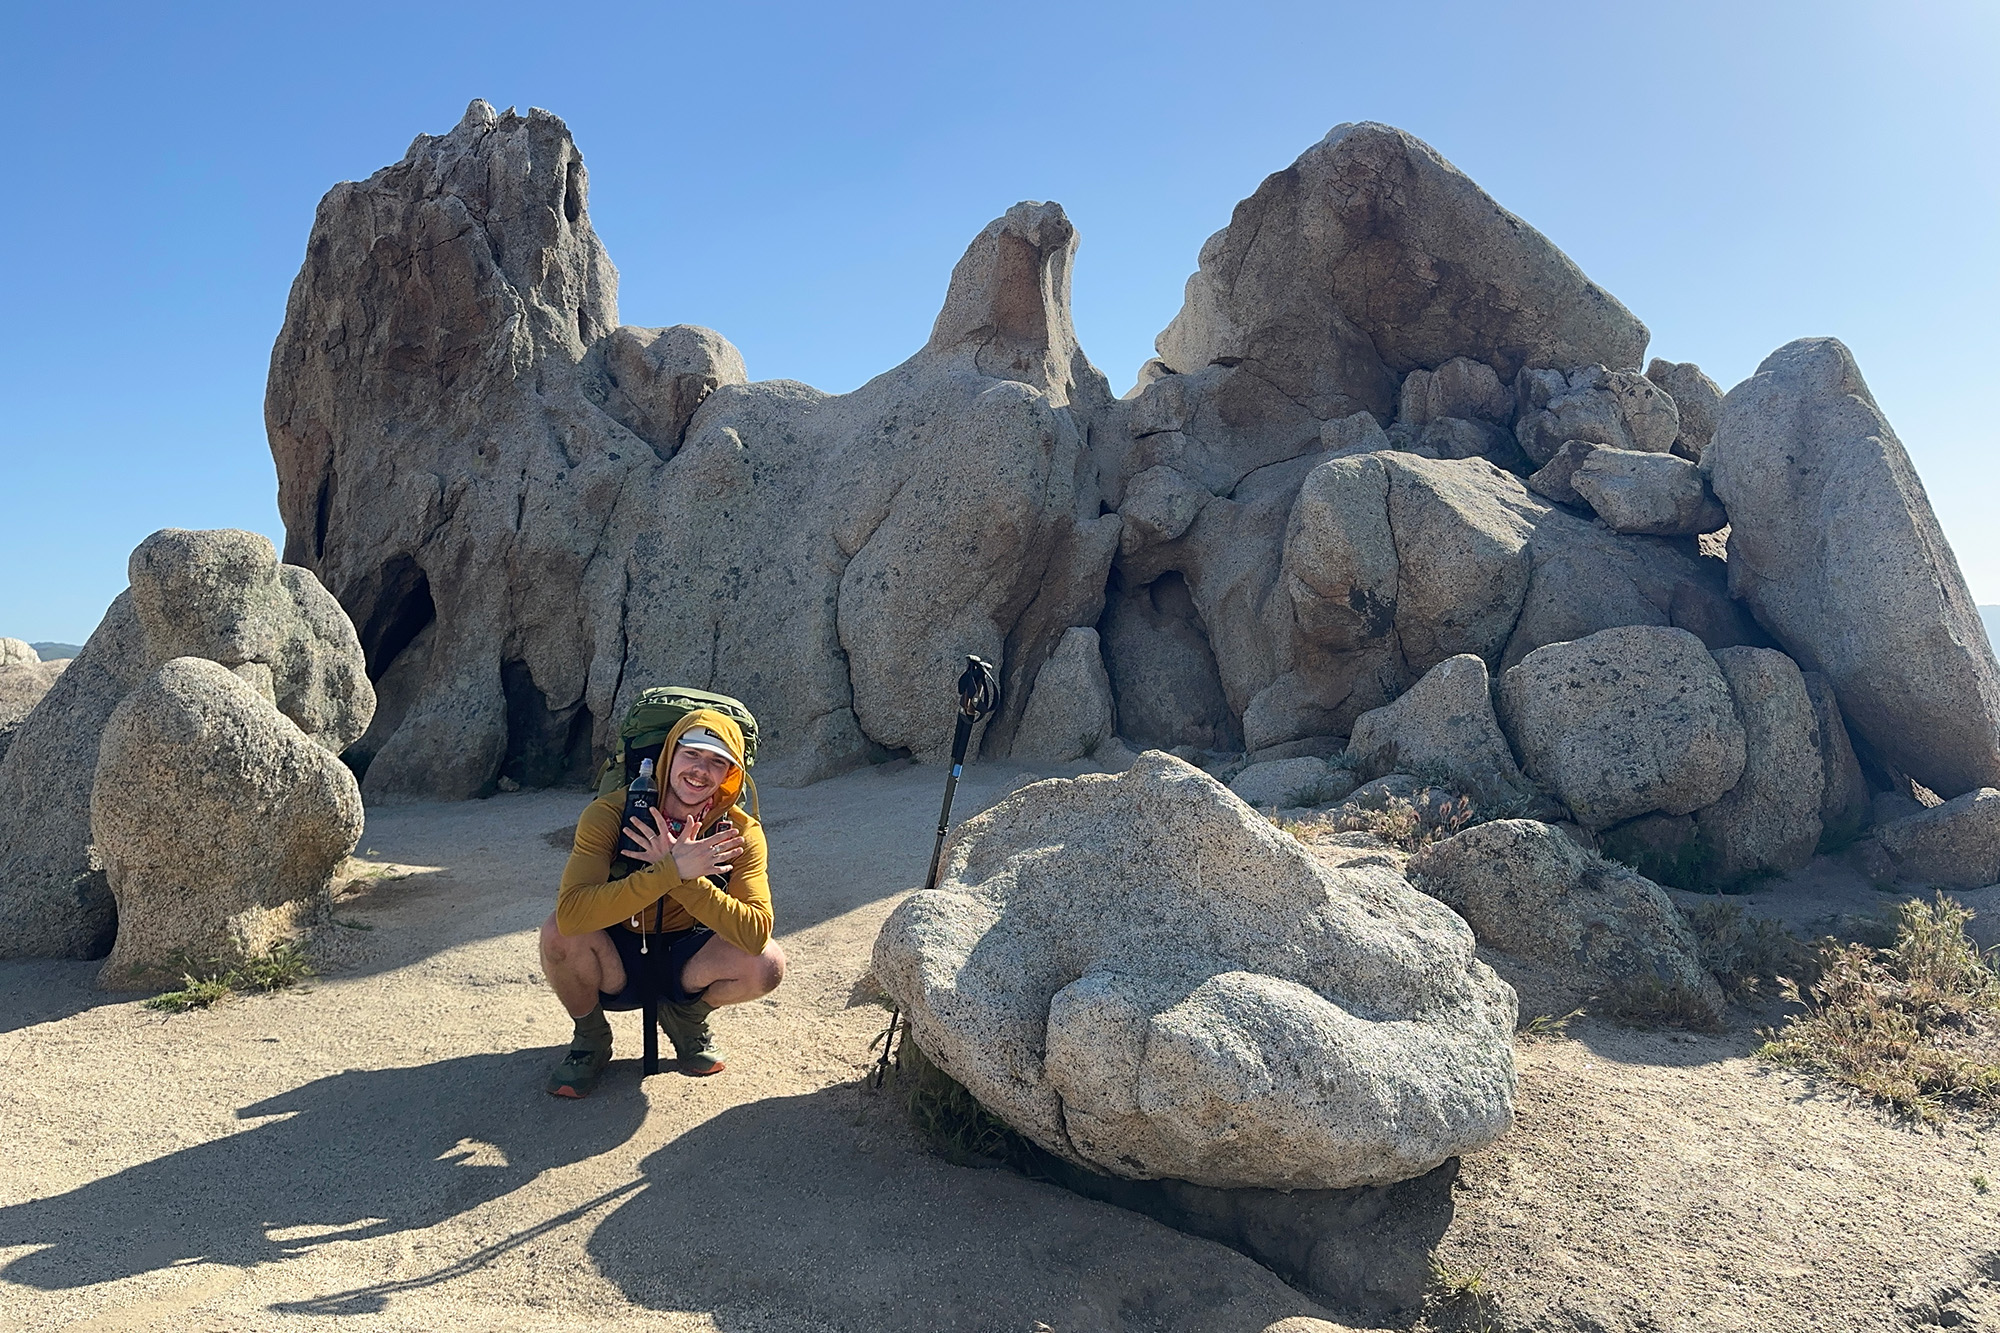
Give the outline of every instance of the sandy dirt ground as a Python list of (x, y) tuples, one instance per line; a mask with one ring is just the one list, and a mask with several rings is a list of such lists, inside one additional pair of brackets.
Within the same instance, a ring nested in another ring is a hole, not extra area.
[[(878, 923), (925, 871), (943, 773), (935, 765), (858, 772), (804, 790), (764, 792), (780, 933), (793, 967), (776, 995), (717, 1017), (731, 1068), (716, 1078), (639, 1077), (637, 1015), (613, 1015), (621, 1056), (596, 1095), (580, 1104), (546, 1097), (540, 1086), (570, 1027), (540, 982), (533, 943), (565, 854), (545, 836), (572, 824), (585, 798), (567, 791), (371, 811), (364, 859), (389, 869), (343, 900), (327, 936), (325, 974), (305, 988), (170, 1016), (92, 989), (95, 964), (0, 962), (0, 1143), (0, 1327), (36, 1330), (442, 1329), (543, 1330), (1200, 1330), (1295, 1333), (1352, 1326), (1237, 1252), (1006, 1172), (948, 1166), (912, 1136), (891, 1096), (867, 1089), (868, 1047), (885, 1016), (860, 993)], [(1759, 1068), (1748, 1017), (1722, 1036), (1645, 1033), (1582, 1019), (1561, 1039), (1522, 1042), (1519, 1127), (1467, 1162), (1438, 1263), (1482, 1292), (1434, 1314), (1440, 1324), (1552, 1330), (2000, 1328), (2000, 1152), (1982, 1132), (1912, 1130), (1813, 1080)], [(957, 812), (968, 815), (1034, 775), (983, 764), (970, 769)]]

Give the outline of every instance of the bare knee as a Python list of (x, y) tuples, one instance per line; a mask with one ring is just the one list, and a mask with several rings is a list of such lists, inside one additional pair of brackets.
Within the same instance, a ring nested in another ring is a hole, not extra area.
[(775, 942), (768, 942), (764, 950), (754, 958), (747, 980), (758, 987), (760, 994), (767, 994), (777, 989), (784, 979), (787, 968), (787, 959), (783, 949)]
[(573, 936), (563, 934), (558, 928), (555, 915), (551, 914), (541, 926), (539, 943), (545, 971), (553, 979), (556, 972), (592, 983), (600, 990), (616, 993), (624, 988), (625, 978), (621, 960), (607, 933), (600, 930)]

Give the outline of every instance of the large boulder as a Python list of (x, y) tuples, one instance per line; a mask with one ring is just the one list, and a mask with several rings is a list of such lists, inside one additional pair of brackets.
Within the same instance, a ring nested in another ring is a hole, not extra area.
[(1492, 1141), (1512, 1123), (1514, 994), (1472, 955), (1473, 937), (1462, 921), (1385, 867), (1330, 868), (1193, 767), (1154, 751), (1124, 773), (1035, 783), (961, 826), (949, 847), (942, 886), (907, 898), (887, 920), (873, 950), (876, 977), (906, 1015), (916, 1044), (987, 1107), (1050, 1153), (1102, 1173), (1223, 1187), (1336, 1188), (1408, 1178)]
[(1439, 368), (1459, 356), (1482, 362), (1509, 380), (1523, 367), (1590, 364), (1636, 369), (1648, 338), (1644, 326), (1537, 231), (1506, 211), (1433, 150), (1409, 134), (1377, 123), (1342, 124), (1238, 206), (1228, 227), (1205, 243), (1182, 310), (1157, 341), (1161, 363), (1184, 374), (1227, 360), (1250, 368), (1324, 419), (1362, 408), (1387, 417), (1396, 373)]
[(117, 939), (98, 979), (106, 987), (141, 985), (203, 960), (229, 960), (289, 937), (324, 912), (334, 871), (355, 846), (364, 825), (360, 794), (349, 768), (274, 707), (255, 686), (211, 659), (183, 656), (166, 662), (120, 702), (104, 727), (89, 825), (118, 909)]
[(1696, 822), (1714, 857), (1713, 872), (1726, 881), (1760, 871), (1788, 872), (1805, 866), (1814, 854), (1822, 832), (1821, 812), (1825, 781), (1818, 716), (1798, 665), (1779, 651), (1738, 646), (1714, 654), (1744, 733), (1746, 759), (1741, 778), (1724, 796), (1696, 813)]
[(1693, 1016), (1714, 1020), (1726, 1007), (1721, 990), (1699, 961), (1697, 945), (1681, 915), (1662, 888), (1633, 871), (1586, 851), (1554, 826), (1532, 820), (1510, 819), (1476, 825), (1419, 851), (1407, 865), (1413, 883), (1463, 916), (1483, 946), (1548, 965), (1561, 985), (1581, 994), (1660, 1001), (1666, 994), (1681, 997)]
[(1880, 825), (1875, 836), (1893, 866), (1897, 879), (1952, 888), (1978, 888), (2000, 883), (2000, 790), (1982, 787), (1926, 810)]
[[(1333, 793), (1335, 772), (1323, 757), (1298, 756), (1249, 764), (1229, 780), (1229, 788), (1239, 799), (1258, 809), (1288, 808), (1318, 805)], [(1351, 790), (1351, 780), (1345, 787)]]
[(1677, 363), (1654, 357), (1647, 367), (1646, 378), (1668, 395), (1675, 405), (1679, 431), (1673, 443), (1673, 453), (1697, 463), (1713, 435), (1722, 407), (1723, 395), (1718, 385), (1694, 363)]
[(1064, 762), (1088, 755), (1113, 734), (1115, 723), (1109, 679), (1105, 670), (1097, 630), (1073, 626), (1064, 635), (1037, 677), (1012, 748), (1016, 756)]
[(1436, 665), (1393, 703), (1364, 714), (1354, 724), (1347, 754), (1356, 773), (1365, 781), (1393, 773), (1438, 774), (1489, 809), (1503, 809), (1534, 801), (1538, 795), (1519, 767), (1495, 716), (1486, 661), (1473, 654), (1460, 654)]
[(1706, 647), (1692, 633), (1668, 627), (1632, 626), (1599, 631), (1576, 641), (1542, 645), (1501, 676), (1498, 692), (1498, 715), (1528, 775), (1559, 796), (1582, 826), (1595, 831), (1653, 811), (1682, 815), (1713, 803), (1738, 783), (1745, 766), (1745, 737), (1724, 678)]
[(1069, 628), (1097, 624), (1121, 520), (1103, 511), (1084, 416), (1111, 401), (1108, 388), (1077, 347), (1067, 304), (1075, 232), (1057, 204), (1022, 203), (982, 231), (956, 266), (930, 341), (910, 360), (845, 396), (787, 381), (749, 383), (736, 350), (705, 328), (621, 328), (612, 266), (590, 223), (584, 161), (562, 120), (539, 109), (521, 117), (476, 101), (449, 134), (419, 137), (402, 160), (323, 199), (274, 352), (265, 408), (291, 558), (314, 569), (360, 625), (370, 673), (397, 705), (364, 746), (370, 799), (469, 797), (501, 778), (541, 785), (584, 776), (637, 689), (667, 681), (721, 689), (745, 699), (762, 724), (761, 773), (778, 783), (808, 781), (890, 748), (933, 757), (950, 744), (950, 718), (935, 708), (969, 651), (1002, 663), (1002, 710), (983, 734), (987, 753), (1005, 754), (1038, 675)]
[(1847, 722), (1878, 756), (1944, 797), (2000, 783), (2000, 669), (1969, 592), (1909, 457), (1869, 392), (1850, 351), (1835, 339), (1813, 338), (1787, 343), (1730, 393), (1702, 464), (1731, 519), (1727, 561), (1730, 587), (1800, 667), (1825, 674), (1840, 700)]
[(1719, 530), (1729, 521), (1695, 464), (1674, 454), (1601, 447), (1590, 450), (1575, 466), (1568, 479), (1570, 488), (1615, 532), (1654, 535), (1694, 535)]
[[(226, 667), (329, 755), (337, 755), (364, 734), (375, 706), (356, 632), (335, 601), (307, 570), (280, 564), (269, 539), (247, 532), (164, 530), (136, 547), (128, 564), (131, 586), (113, 602), (96, 631), (18, 730), (0, 765), (0, 956), (100, 957), (110, 945), (117, 911), (102, 869), (91, 857), (90, 804), (104, 726), (119, 702), (161, 665), (176, 657), (199, 656)], [(131, 781), (133, 775), (106, 773), (108, 781)]]

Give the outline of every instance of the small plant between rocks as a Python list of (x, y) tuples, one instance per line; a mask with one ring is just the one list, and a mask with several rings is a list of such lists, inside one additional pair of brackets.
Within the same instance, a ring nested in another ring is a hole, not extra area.
[(201, 965), (182, 962), (182, 986), (142, 1001), (144, 1008), (174, 1013), (205, 1009), (230, 996), (245, 993), (267, 993), (295, 986), (316, 975), (301, 946), (287, 941), (260, 952), (249, 954), (227, 966), (213, 962)]
[(1402, 851), (1413, 853), (1483, 820), (1470, 797), (1432, 788), (1418, 790), (1413, 798), (1389, 797), (1381, 809), (1349, 809), (1336, 814), (1323, 825), (1337, 832), (1368, 832)]
[(1803, 994), (1795, 982), (1784, 983), (1785, 997), (1807, 1008), (1768, 1036), (1758, 1055), (1766, 1061), (1828, 1075), (1913, 1118), (1937, 1126), (1949, 1110), (2000, 1113), (2000, 974), (1990, 953), (1982, 953), (1963, 932), (1973, 911), (1940, 893), (1932, 903), (1905, 903), (1894, 942), (1887, 948), (1828, 943), (1819, 949), (1820, 976)]
[(1037, 1149), (1007, 1123), (980, 1104), (965, 1087), (935, 1065), (916, 1043), (908, 1038), (905, 1027), (890, 1061), (891, 1080), (915, 1129), (938, 1154), (956, 1166), (1006, 1166), (1029, 1176), (1036, 1175)]
[(1699, 959), (1733, 1000), (1779, 996), (1787, 979), (1810, 986), (1820, 975), (1817, 950), (1772, 919), (1748, 917), (1739, 902), (1719, 900), (1683, 909), (1683, 915), (1696, 939)]
[(1431, 1277), (1418, 1333), (1442, 1333), (1446, 1330), (1462, 1330), (1466, 1333), (1489, 1333), (1492, 1328), (1490, 1304), (1493, 1292), (1487, 1283), (1487, 1271), (1483, 1268), (1459, 1268), (1433, 1254), (1430, 1260)]

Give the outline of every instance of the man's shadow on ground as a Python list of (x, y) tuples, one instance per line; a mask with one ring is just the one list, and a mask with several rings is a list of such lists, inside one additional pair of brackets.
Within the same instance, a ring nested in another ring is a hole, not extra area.
[[(194, 1259), (243, 1266), (276, 1261), (333, 1240), (357, 1239), (428, 1227), (520, 1188), (544, 1171), (603, 1153), (632, 1137), (644, 1119), (647, 1103), (636, 1095), (562, 1103), (541, 1093), (549, 1051), (539, 1048), (507, 1054), (475, 1055), (408, 1068), (352, 1071), (320, 1079), (237, 1112), (238, 1118), (285, 1117), (126, 1169), (61, 1194), (0, 1209), (0, 1246), (44, 1246), (0, 1268), (0, 1278), (43, 1290), (70, 1289), (145, 1273)], [(306, 1231), (295, 1239), (269, 1234), (289, 1230)]]
[(727, 1109), (648, 1157), (640, 1164), (646, 1187), (627, 1198), (596, 1227), (586, 1246), (591, 1260), (637, 1304), (657, 1309), (710, 1311), (722, 1329), (765, 1327), (774, 1313), (886, 1333), (935, 1333), (951, 1329), (1151, 1327), (1255, 1333), (1285, 1314), (1320, 1314), (1318, 1303), (1247, 1259), (1124, 1210), (1006, 1170), (952, 1166), (920, 1146), (904, 1128), (895, 1092), (848, 1083), (799, 1096), (768, 1099)]

